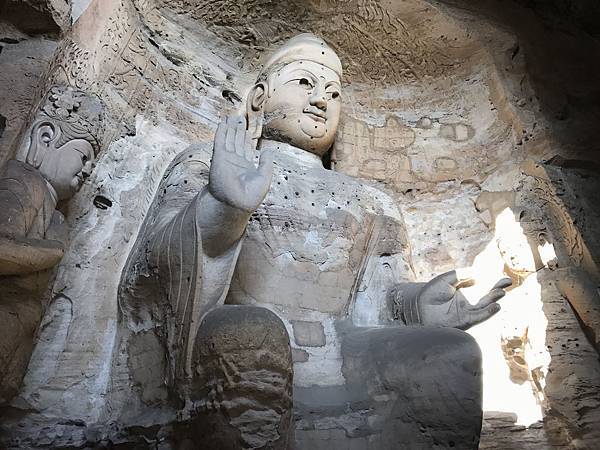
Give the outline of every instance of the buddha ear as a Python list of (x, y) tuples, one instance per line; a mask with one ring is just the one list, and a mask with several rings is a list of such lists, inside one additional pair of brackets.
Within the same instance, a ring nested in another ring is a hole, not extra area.
[(50, 144), (58, 138), (58, 131), (54, 123), (50, 121), (42, 121), (33, 126), (31, 134), (31, 139), (26, 159), (27, 163), (37, 168), (40, 166), (44, 158), (46, 152), (50, 146)]
[(252, 87), (247, 97), (246, 111), (248, 122), (248, 130), (254, 139), (258, 139), (262, 136), (263, 116), (263, 110), (266, 99), (266, 93), (267, 87), (264, 82), (259, 82)]

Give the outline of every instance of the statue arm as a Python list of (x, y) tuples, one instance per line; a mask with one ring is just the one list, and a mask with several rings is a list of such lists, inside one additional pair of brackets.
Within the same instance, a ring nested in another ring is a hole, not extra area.
[(64, 246), (60, 242), (49, 239), (13, 238), (8, 239), (0, 236), (0, 275), (22, 275), (36, 272), (53, 267), (61, 260), (64, 254)]
[(251, 213), (260, 205), (268, 191), (272, 177), (273, 153), (262, 154), (257, 168), (254, 161), (256, 153), (251, 135), (246, 129), (246, 119), (242, 117), (229, 117), (220, 124), (216, 132), (208, 187), (200, 195), (201, 213), (198, 217), (198, 223), (202, 232), (204, 245), (208, 255), (217, 255), (228, 249), (241, 238)]
[[(172, 172), (163, 182), (159, 191), (161, 195), (149, 224), (145, 247), (144, 256), (160, 287), (173, 312), (172, 330), (169, 334), (170, 346), (177, 349), (174, 356), (177, 377), (190, 370), (189, 361), (196, 326), (203, 314), (224, 301), (238, 256), (241, 242), (249, 217), (264, 199), (270, 184), (272, 168), (272, 156), (262, 155), (257, 168), (255, 161), (255, 153), (243, 119), (229, 118), (217, 128), (208, 179), (208, 185), (204, 185), (201, 172), (194, 172), (191, 168), (195, 161), (187, 151), (171, 167)], [(183, 175), (183, 183), (179, 184), (178, 175)]]
[(196, 219), (202, 238), (202, 246), (204, 254), (210, 257), (216, 257), (226, 252), (234, 246), (243, 235), (251, 213), (229, 205), (215, 198), (208, 187), (198, 194), (196, 210)]
[[(472, 285), (474, 281), (458, 274), (455, 270), (440, 275), (425, 283), (414, 282), (414, 272), (412, 268), (410, 246), (406, 235), (405, 226), (399, 211), (389, 210), (390, 216), (380, 215), (375, 218), (368, 242), (374, 242), (373, 247), (368, 243), (366, 254), (371, 261), (366, 270), (360, 277), (362, 286), (358, 293), (354, 307), (354, 323), (360, 325), (372, 325), (373, 319), (369, 317), (369, 306), (377, 303), (376, 297), (384, 310), (379, 317), (379, 322), (390, 323), (396, 325), (450, 327), (465, 329), (486, 320), (498, 312), (500, 307), (496, 302), (505, 295), (504, 289), (511, 285), (511, 280), (506, 278), (501, 280), (475, 305), (471, 305), (462, 293), (460, 288)], [(393, 205), (394, 201), (388, 198), (386, 203)], [(385, 198), (381, 193), (376, 197)]]
[(186, 284), (197, 278), (199, 282), (202, 274), (196, 275), (196, 270), (201, 268), (203, 259), (216, 260), (223, 256), (227, 258), (233, 248), (238, 245), (244, 233), (250, 213), (230, 206), (216, 199), (210, 192), (209, 186), (204, 186), (201, 191), (183, 206), (178, 208), (176, 214), (166, 222), (152, 229), (149, 234), (146, 257), (151, 267), (156, 268), (164, 285), (171, 285), (175, 283), (178, 287), (182, 283)]
[(7, 225), (2, 221), (6, 216), (0, 218), (0, 226), (5, 233), (0, 233), (0, 275), (23, 275), (51, 268), (60, 262), (65, 252), (68, 231), (64, 222), (63, 216), (58, 211), (54, 211), (49, 227), (44, 237), (34, 233), (33, 236), (16, 232), (14, 224), (24, 220), (24, 213), (14, 215), (6, 212), (8, 219), (15, 218), (13, 222)]
[[(8, 162), (5, 172), (0, 179), (0, 275), (20, 275), (32, 273), (53, 267), (62, 259), (66, 246), (66, 238), (67, 232), (63, 217), (59, 212), (54, 210), (54, 203), (46, 204), (48, 197), (46, 183), (36, 169), (20, 161), (12, 160)], [(46, 221), (45, 216), (50, 208), (52, 212), (51, 220)], [(61, 229), (60, 234), (53, 231)]]
[(172, 376), (178, 378), (186, 376), (190, 369), (189, 360), (194, 340), (195, 326), (202, 315), (224, 300), (236, 262), (243, 234), (249, 213), (237, 210), (216, 200), (205, 186), (198, 194), (178, 208), (176, 214), (166, 222), (151, 232), (144, 255), (154, 279), (158, 281), (162, 299), (168, 303), (173, 315), (168, 321), (169, 332), (167, 336), (169, 347), (173, 349), (171, 356), (174, 361)]
[(149, 241), (151, 252), (157, 252), (161, 242), (167, 242), (170, 237), (186, 232), (181, 238), (191, 246), (190, 230), (196, 230), (202, 238), (198, 243), (203, 254), (213, 259), (229, 251), (242, 237), (251, 214), (260, 205), (266, 194), (270, 185), (272, 166), (272, 154), (262, 154), (257, 168), (254, 161), (256, 153), (246, 127), (244, 118), (228, 118), (218, 126), (215, 137), (210, 168), (206, 161), (210, 154), (197, 158), (192, 155), (199, 150), (186, 150), (172, 164), (159, 189), (160, 195), (154, 208), (154, 215), (148, 219), (149, 229), (142, 233), (150, 237)]
[(417, 303), (418, 293), (426, 283), (417, 283), (407, 282), (396, 284), (390, 288), (387, 295), (387, 304), (393, 320), (397, 323), (408, 325), (420, 324), (418, 307)]

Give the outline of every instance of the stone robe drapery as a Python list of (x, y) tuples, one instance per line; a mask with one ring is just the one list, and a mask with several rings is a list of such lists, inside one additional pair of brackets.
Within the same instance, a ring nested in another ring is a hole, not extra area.
[[(412, 278), (404, 227), (400, 213), (388, 195), (364, 182), (326, 169), (316, 156), (285, 144), (263, 141), (262, 147), (276, 146), (274, 176), (270, 191), (262, 206), (251, 216), (246, 239), (228, 302), (235, 304), (252, 304), (273, 309), (288, 326), (291, 320), (301, 320), (307, 310), (334, 319), (352, 316), (356, 325), (367, 326), (379, 325), (390, 321), (387, 293), (394, 285)], [(202, 251), (202, 238), (198, 223), (201, 213), (201, 198), (207, 188), (210, 153), (206, 148), (192, 146), (180, 154), (167, 169), (125, 269), (120, 288), (121, 309), (128, 327), (135, 333), (153, 330), (159, 337), (170, 362), (168, 372), (169, 382), (191, 376), (190, 356), (198, 325), (207, 311), (225, 301), (242, 243), (241, 239), (224, 254), (211, 258)]]
[(191, 374), (190, 360), (193, 343), (201, 319), (210, 309), (224, 301), (239, 252), (239, 241), (224, 253), (215, 257), (204, 254), (198, 218), (202, 213), (202, 196), (207, 194), (208, 173), (211, 151), (199, 146), (192, 146), (177, 156), (167, 169), (125, 268), (120, 285), (120, 305), (126, 322), (134, 333), (153, 330), (159, 338), (169, 360), (168, 374), (169, 384), (173, 385), (175, 380), (188, 378)]
[[(410, 252), (403, 220), (394, 200), (374, 183), (345, 175), (325, 168), (317, 156), (286, 144), (263, 140), (261, 149), (273, 148), (276, 156), (271, 188), (264, 201), (250, 219), (226, 303), (263, 306), (275, 312), (286, 324), (293, 347), (299, 350), (294, 367), (294, 385), (301, 386), (343, 384), (341, 349), (341, 340), (337, 328), (341, 321), (363, 327), (389, 325), (392, 319), (388, 296), (390, 289), (399, 283), (412, 281), (414, 277), (410, 262)], [(403, 324), (396, 320), (395, 326)]]
[(16, 394), (26, 370), (33, 346), (35, 334), (40, 320), (43, 308), (40, 298), (50, 276), (50, 269), (60, 261), (64, 254), (67, 231), (62, 214), (55, 210), (55, 202), (50, 192), (47, 183), (38, 170), (23, 162), (10, 160), (0, 176), (0, 324), (0, 404), (4, 403)]

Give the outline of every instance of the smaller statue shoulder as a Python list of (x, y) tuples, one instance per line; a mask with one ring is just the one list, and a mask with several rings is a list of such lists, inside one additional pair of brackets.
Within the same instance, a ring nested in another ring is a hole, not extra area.
[(6, 182), (11, 180), (21, 182), (25, 187), (45, 190), (46, 182), (39, 171), (27, 163), (16, 160), (9, 160), (6, 165), (0, 176), (0, 182)]
[(18, 209), (23, 209), (23, 208), (35, 210), (32, 214), (37, 214), (37, 210), (43, 206), (48, 190), (46, 182), (38, 170), (23, 162), (15, 160), (9, 160), (0, 178), (0, 195), (3, 200), (5, 210), (3, 215), (6, 215), (7, 204), (12, 204), (13, 201), (16, 202), (14, 206)]
[(335, 174), (332, 178), (338, 186), (346, 192), (346, 196), (350, 196), (351, 198), (355, 198), (355, 203), (363, 210), (368, 213), (388, 216), (398, 221), (403, 222), (402, 215), (400, 209), (397, 205), (397, 201), (387, 192), (378, 186), (376, 182), (354, 177), (338, 172), (332, 172)]

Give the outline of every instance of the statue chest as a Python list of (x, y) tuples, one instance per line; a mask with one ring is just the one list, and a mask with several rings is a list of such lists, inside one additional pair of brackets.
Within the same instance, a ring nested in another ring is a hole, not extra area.
[(358, 182), (328, 171), (297, 168), (276, 170), (270, 192), (261, 206), (252, 216), (249, 222), (230, 291), (230, 299), (237, 303), (253, 303), (274, 305), (285, 309), (293, 316), (307, 310), (336, 315), (345, 312), (349, 301), (357, 287), (357, 278), (364, 261), (367, 245), (369, 225), (376, 217), (375, 210), (369, 211), (371, 199)]

